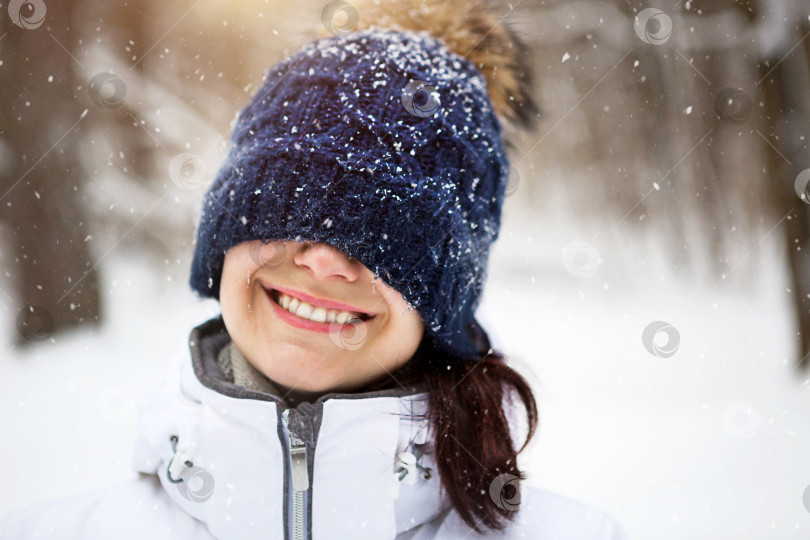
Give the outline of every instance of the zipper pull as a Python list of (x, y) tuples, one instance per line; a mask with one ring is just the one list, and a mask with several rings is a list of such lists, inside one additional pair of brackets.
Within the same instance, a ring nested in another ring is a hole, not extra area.
[(289, 429), (289, 417), (290, 409), (285, 409), (282, 413), (282, 419), (287, 430), (288, 436), (290, 461), (292, 474), (291, 475), (292, 483), (294, 491), (305, 491), (309, 489), (309, 483), (306, 454), (306, 445), (301, 439), (297, 437), (293, 431)]

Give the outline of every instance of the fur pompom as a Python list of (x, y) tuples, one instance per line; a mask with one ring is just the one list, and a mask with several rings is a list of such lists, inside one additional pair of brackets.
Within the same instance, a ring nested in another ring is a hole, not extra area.
[[(478, 67), (487, 80), (489, 98), (499, 119), (527, 129), (533, 128), (539, 112), (532, 94), (533, 78), (530, 51), (513, 30), (509, 28), (495, 12), (491, 0), (353, 0), (349, 3), (334, 1), (329, 3), (338, 8), (333, 15), (347, 17), (346, 30), (363, 30), (373, 26), (405, 31), (424, 31), (443, 42), (452, 52), (466, 58)], [(324, 24), (320, 33), (323, 38), (331, 34)]]

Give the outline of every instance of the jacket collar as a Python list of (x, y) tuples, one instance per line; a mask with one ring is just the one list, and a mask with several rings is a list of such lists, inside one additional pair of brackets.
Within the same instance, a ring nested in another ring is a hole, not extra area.
[(217, 354), (230, 340), (220, 315), (192, 329), (188, 342), (177, 354), (168, 378), (148, 393), (139, 415), (134, 460), (136, 471), (158, 475), (164, 490), (185, 511), (205, 523), (214, 536), (222, 538), (295, 538), (294, 527), (302, 527), (303, 537), (390, 538), (446, 514), (448, 507), (442, 498), (427, 420), (418, 417), (425, 413), (427, 393), (420, 387), (394, 388), (358, 393), (329, 393), (312, 402), (289, 407), (275, 394), (240, 387), (228, 381), (217, 365)]
[[(234, 342), (230, 340), (220, 351), (217, 356), (217, 364), (220, 370), (225, 376), (227, 380), (243, 388), (247, 388), (283, 397), (283, 393), (278, 389), (274, 383), (252, 365), (248, 359), (244, 356)], [(289, 400), (285, 398), (285, 403), (290, 406)]]

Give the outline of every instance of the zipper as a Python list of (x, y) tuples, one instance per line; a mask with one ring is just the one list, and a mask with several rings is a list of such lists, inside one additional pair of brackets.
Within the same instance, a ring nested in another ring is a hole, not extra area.
[(289, 466), (285, 471), (287, 478), (289, 509), (288, 518), (289, 527), (288, 538), (292, 540), (304, 540), (307, 536), (306, 518), (307, 514), (307, 493), (309, 489), (309, 482), (306, 449), (306, 444), (294, 432), (289, 429), (289, 420), (290, 408), (283, 410), (281, 415)]

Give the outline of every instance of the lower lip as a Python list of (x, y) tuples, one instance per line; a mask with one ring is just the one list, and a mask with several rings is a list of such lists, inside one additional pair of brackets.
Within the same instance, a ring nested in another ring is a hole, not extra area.
[[(291, 325), (300, 328), (325, 333), (329, 333), (333, 324), (328, 322), (324, 323), (317, 322), (302, 318), (294, 314), (277, 304), (270, 294), (266, 292), (266, 295), (276, 313), (282, 320)], [(351, 324), (343, 324), (335, 323), (340, 330), (354, 326)]]

